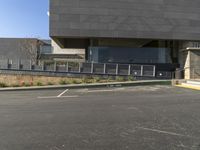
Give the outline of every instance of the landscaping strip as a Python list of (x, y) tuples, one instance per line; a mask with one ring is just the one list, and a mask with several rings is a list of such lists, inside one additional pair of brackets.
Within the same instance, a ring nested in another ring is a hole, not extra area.
[(92, 88), (109, 87), (114, 87), (131, 86), (137, 86), (154, 85), (171, 85), (171, 80), (144, 80), (142, 81), (137, 81), (119, 82), (101, 83), (83, 84), (79, 84), (63, 85), (59, 85), (41, 86), (23, 87), (12, 87), (0, 88), (0, 91), (16, 91), (33, 90), (37, 90), (54, 89), (73, 89), (88, 88)]

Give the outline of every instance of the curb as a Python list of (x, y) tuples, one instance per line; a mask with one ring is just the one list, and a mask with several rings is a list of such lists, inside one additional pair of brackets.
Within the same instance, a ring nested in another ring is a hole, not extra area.
[(174, 85), (177, 87), (190, 89), (195, 90), (200, 90), (200, 87), (198, 87), (187, 85)]
[(0, 92), (5, 91), (22, 91), (35, 90), (58, 89), (67, 89), (65, 88), (72, 89), (90, 88), (111, 87), (115, 87), (130, 86), (138, 86), (155, 85), (171, 85), (172, 80), (143, 80), (145, 81), (140, 81), (122, 82), (114, 82), (106, 83), (88, 84), (70, 85), (59, 85), (47, 86), (43, 86), (25, 87), (14, 87), (4, 88), (0, 88)]

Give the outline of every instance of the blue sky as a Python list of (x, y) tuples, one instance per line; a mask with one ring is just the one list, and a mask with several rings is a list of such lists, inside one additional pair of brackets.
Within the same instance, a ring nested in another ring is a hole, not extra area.
[(49, 19), (47, 14), (49, 7), (48, 0), (0, 0), (0, 37), (34, 37), (46, 39), (49, 38)]

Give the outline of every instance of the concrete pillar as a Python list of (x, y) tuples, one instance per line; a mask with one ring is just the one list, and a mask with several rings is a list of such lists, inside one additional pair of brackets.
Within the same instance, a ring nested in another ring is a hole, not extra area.
[(184, 68), (185, 72), (184, 70), (185, 74), (185, 79), (191, 79), (191, 51), (188, 51), (187, 54), (185, 62)]

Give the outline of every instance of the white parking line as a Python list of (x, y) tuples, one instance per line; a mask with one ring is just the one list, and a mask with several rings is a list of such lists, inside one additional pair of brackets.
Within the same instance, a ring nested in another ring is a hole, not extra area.
[(72, 95), (70, 96), (59, 96), (61, 97), (55, 96), (50, 96), (42, 97), (38, 97), (38, 99), (50, 99), (63, 98), (75, 98), (80, 96), (76, 95)]
[(111, 92), (115, 90), (92, 90), (90, 91), (85, 91), (89, 93), (102, 92)]
[(62, 92), (62, 93), (57, 96), (59, 98), (60, 97), (68, 91), (70, 90), (68, 89), (66, 89), (66, 90)]
[(197, 138), (195, 137), (194, 137), (187, 135), (180, 134), (178, 133), (165, 131), (154, 129), (142, 127), (136, 127), (139, 129), (153, 132), (157, 132), (157, 133), (170, 135), (175, 136), (184, 137), (193, 138)]
[(114, 88), (114, 89), (100, 90), (96, 90), (84, 91), (89, 93), (102, 92), (111, 92), (118, 91), (125, 90), (125, 88)]

